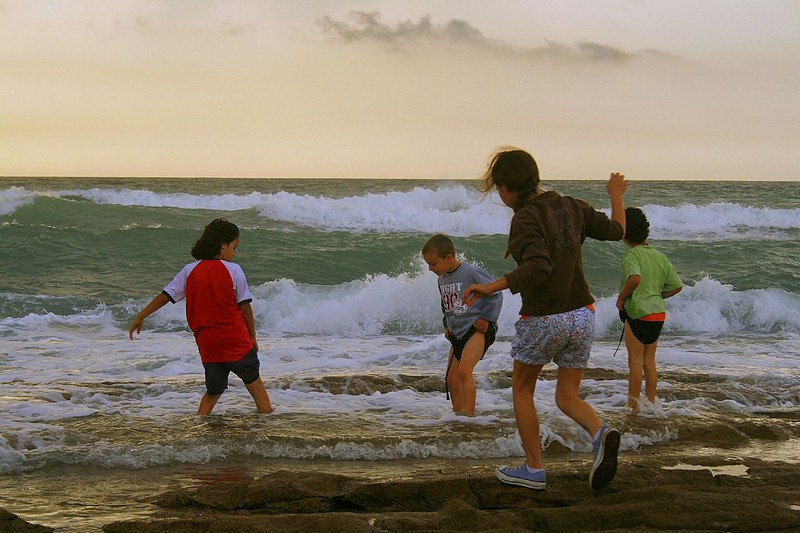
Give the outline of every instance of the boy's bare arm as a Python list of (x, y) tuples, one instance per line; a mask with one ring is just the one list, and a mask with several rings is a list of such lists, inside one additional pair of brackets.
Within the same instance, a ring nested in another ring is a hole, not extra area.
[(640, 283), (641, 279), (640, 275), (631, 275), (627, 280), (625, 285), (619, 294), (616, 303), (616, 307), (621, 310), (626, 299), (631, 296)]
[(663, 291), (661, 294), (662, 299), (666, 299), (673, 296), (677, 294), (681, 291), (683, 287), (678, 287), (678, 288), (671, 290), (667, 291)]

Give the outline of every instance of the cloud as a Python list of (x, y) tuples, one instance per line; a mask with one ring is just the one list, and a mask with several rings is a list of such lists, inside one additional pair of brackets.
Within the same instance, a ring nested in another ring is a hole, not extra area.
[(350, 15), (350, 21), (337, 20), (325, 15), (319, 22), (322, 34), (330, 40), (349, 44), (362, 42), (383, 44), (393, 51), (407, 51), (417, 45), (463, 46), (491, 54), (533, 60), (559, 60), (594, 63), (618, 63), (641, 57), (662, 58), (675, 58), (669, 54), (654, 49), (631, 52), (605, 44), (585, 41), (570, 45), (545, 40), (546, 45), (539, 47), (515, 47), (501, 40), (489, 38), (469, 22), (459, 19), (451, 19), (443, 23), (432, 22), (429, 15), (422, 16), (418, 21), (405, 20), (392, 25), (382, 21), (380, 12), (352, 11)]
[(349, 23), (335, 20), (328, 16), (324, 17), (320, 23), (323, 33), (346, 42), (367, 41), (376, 41), (396, 45), (408, 44), (425, 41), (432, 42), (468, 43), (486, 45), (487, 41), (481, 32), (465, 21), (454, 19), (445, 24), (434, 24), (428, 15), (421, 17), (417, 23), (409, 20), (397, 23), (394, 27), (381, 22), (381, 14), (377, 12), (354, 11), (350, 13), (355, 23)]

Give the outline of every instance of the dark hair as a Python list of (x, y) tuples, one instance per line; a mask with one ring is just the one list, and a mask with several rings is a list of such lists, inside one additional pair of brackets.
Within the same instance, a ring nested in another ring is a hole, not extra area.
[(626, 228), (625, 239), (631, 243), (645, 243), (649, 235), (649, 223), (644, 212), (640, 208), (634, 207), (629, 207), (625, 209), (626, 223)]
[(440, 233), (429, 238), (424, 245), (422, 249), (422, 253), (425, 254), (436, 252), (438, 257), (443, 258), (450, 254), (455, 255), (455, 246), (452, 240), (445, 235)]
[(487, 169), (482, 177), (481, 192), (488, 193), (494, 187), (503, 186), (510, 192), (517, 194), (521, 202), (525, 200), (536, 191), (540, 181), (538, 165), (533, 157), (527, 152), (523, 150), (509, 147), (500, 149), (490, 158)]
[(222, 244), (229, 243), (239, 238), (239, 227), (223, 218), (218, 218), (209, 223), (205, 228), (200, 238), (194, 244), (191, 251), (191, 255), (196, 259), (214, 259), (219, 255)]

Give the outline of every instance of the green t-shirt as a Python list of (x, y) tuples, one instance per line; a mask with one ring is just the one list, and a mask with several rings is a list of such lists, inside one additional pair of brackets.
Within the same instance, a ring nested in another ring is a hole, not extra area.
[(639, 284), (632, 294), (623, 304), (629, 317), (636, 319), (654, 313), (661, 313), (666, 311), (666, 306), (664, 300), (661, 296), (661, 292), (677, 289), (683, 285), (674, 267), (663, 253), (647, 245), (638, 245), (626, 251), (622, 258), (622, 271), (620, 291), (631, 275), (639, 275), (641, 279)]

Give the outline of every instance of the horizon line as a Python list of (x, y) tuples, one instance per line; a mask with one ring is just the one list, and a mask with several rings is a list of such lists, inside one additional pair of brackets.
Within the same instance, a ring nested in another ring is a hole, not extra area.
[[(114, 175), (104, 176), (68, 175), (2, 175), (0, 179), (153, 179), (229, 179), (298, 180), (415, 180), (466, 181), (480, 181), (481, 177), (466, 177), (462, 178), (444, 177), (392, 177), (386, 176), (380, 177), (372, 176), (368, 177), (364, 176), (214, 176), (210, 175), (200, 176), (183, 175), (179, 176), (155, 175)], [(653, 178), (628, 178), (629, 181), (676, 181), (709, 182), (793, 182), (800, 181), (800, 178), (663, 178)], [(582, 178), (542, 177), (541, 181), (605, 181), (607, 178)]]

